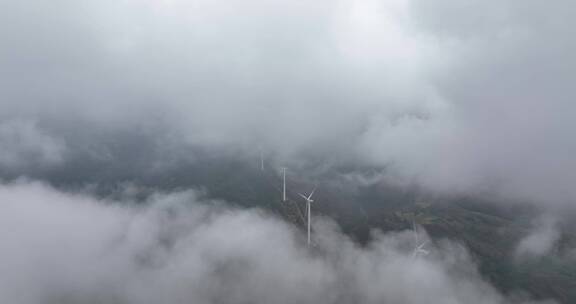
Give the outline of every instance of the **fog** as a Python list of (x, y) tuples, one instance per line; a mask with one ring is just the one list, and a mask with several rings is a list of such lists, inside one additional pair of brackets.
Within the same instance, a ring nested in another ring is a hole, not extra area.
[(293, 226), (260, 210), (235, 209), (222, 202), (205, 200), (199, 192), (190, 190), (176, 193), (157, 193), (144, 205), (134, 205), (130, 201), (118, 202), (98, 200), (88, 195), (64, 193), (36, 182), (20, 181), (0, 186), (0, 251), (0, 302), (17, 304), (48, 303), (332, 303), (427, 303), (431, 301), (445, 303), (533, 303), (520, 293), (503, 295), (481, 278), (463, 246), (446, 241), (439, 241), (429, 247), (431, 254), (417, 258), (412, 258), (413, 236), (409, 231), (384, 234), (376, 231), (375, 240), (364, 248), (359, 247), (346, 236), (340, 233), (336, 225), (325, 217), (314, 220), (314, 248), (308, 251), (303, 235)]
[[(4, 0), (0, 2), (0, 118), (2, 150), (0, 166), (11, 169), (34, 162), (33, 168), (62, 165), (80, 150), (113, 162), (118, 161), (101, 142), (126, 141), (118, 133), (151, 138), (156, 146), (169, 147), (169, 153), (142, 155), (150, 163), (166, 162), (176, 155), (191, 155), (195, 149), (224, 151), (252, 157), (263, 149), (270, 160), (280, 163), (304, 163), (321, 157), (330, 165), (345, 163), (373, 167), (385, 167), (394, 180), (411, 183), (415, 181), (431, 189), (445, 193), (487, 191), (506, 197), (557, 206), (573, 205), (576, 193), (570, 182), (575, 179), (573, 155), (576, 145), (571, 133), (574, 128), (571, 82), (573, 78), (575, 46), (572, 17), (576, 6), (570, 1), (556, 1), (553, 5), (534, 0), (487, 3), (483, 1), (357, 0), (329, 1), (256, 1), (156, 0), (136, 1)], [(90, 146), (95, 133), (107, 139)], [(24, 140), (10, 140), (17, 134)]]
[[(478, 274), (475, 263), (462, 244), (437, 239), (430, 243), (430, 256), (411, 259), (411, 232), (375, 233), (372, 241), (363, 248), (344, 235), (330, 218), (315, 217), (313, 251), (305, 247), (300, 229), (260, 209), (241, 210), (206, 198), (201, 190), (162, 193), (149, 177), (161, 171), (166, 180), (180, 177), (189, 164), (216, 164), (224, 158), (256, 163), (261, 152), (270, 171), (288, 165), (291, 180), (322, 182), (318, 176), (308, 180), (303, 175), (339, 171), (333, 179), (363, 186), (384, 184), (416, 188), (440, 201), (451, 194), (475, 195), (491, 201), (530, 203), (555, 217), (536, 219), (512, 255), (519, 260), (536, 259), (554, 254), (562, 235), (559, 223), (576, 202), (576, 140), (572, 133), (576, 126), (573, 83), (576, 69), (575, 4), (571, 1), (506, 0), (495, 2), (475, 0), (319, 0), (315, 1), (285, 0), (0, 0), (0, 181), (0, 303), (412, 303), (531, 303), (522, 293), (501, 294)], [(115, 201), (87, 194), (95, 182), (120, 183), (135, 186)], [(74, 194), (46, 186), (57, 181), (72, 184), (83, 190)]]
[(520, 240), (515, 253), (517, 259), (522, 260), (527, 260), (536, 258), (540, 258), (554, 254), (557, 249), (561, 234), (558, 221), (555, 217), (549, 216), (542, 216), (541, 218), (534, 220), (532, 229), (525, 237)]

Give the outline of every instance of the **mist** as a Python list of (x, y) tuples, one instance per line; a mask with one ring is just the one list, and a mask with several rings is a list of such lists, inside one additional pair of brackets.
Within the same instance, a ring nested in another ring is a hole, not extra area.
[(203, 199), (201, 192), (191, 190), (174, 193), (157, 193), (144, 205), (128, 201), (118, 202), (98, 200), (86, 194), (61, 192), (37, 182), (21, 181), (0, 186), (0, 250), (0, 298), (2, 302), (18, 304), (39, 303), (348, 303), (484, 303), (554, 303), (531, 301), (519, 291), (505, 296), (481, 278), (465, 247), (442, 239), (429, 246), (432, 254), (416, 258), (412, 256), (413, 234), (409, 231), (391, 233), (375, 232), (375, 240), (366, 247), (360, 247), (340, 232), (335, 223), (326, 218), (317, 218), (314, 223), (314, 250), (306, 248), (304, 237), (297, 228), (261, 210), (232, 208), (226, 202)]
[(558, 226), (559, 226), (558, 219), (551, 216), (542, 216), (542, 217), (534, 221), (532, 229), (525, 237), (520, 240), (515, 253), (517, 259), (521, 260), (528, 260), (542, 257), (552, 255), (557, 247), (561, 237), (561, 232)]
[[(32, 161), (41, 169), (62, 165), (79, 154), (119, 162), (106, 145), (125, 140), (119, 134), (152, 139), (154, 146), (170, 151), (141, 156), (153, 165), (173, 162), (198, 150), (222, 151), (251, 158), (263, 150), (271, 162), (304, 166), (316, 159), (323, 159), (329, 167), (341, 164), (386, 168), (387, 176), (400, 183), (418, 183), (430, 189), (445, 193), (491, 192), (504, 197), (549, 206), (572, 206), (576, 195), (570, 181), (575, 179), (572, 157), (576, 144), (571, 133), (574, 126), (571, 84), (576, 41), (570, 33), (575, 5), (567, 0), (548, 5), (535, 1), (506, 1), (497, 3), (445, 1), (389, 0), (317, 1), (186, 1), (7, 1), (0, 2), (0, 83), (1, 141), (6, 143), (0, 159), (3, 169)], [(7, 140), (7, 132), (31, 136), (34, 127), (41, 136), (34, 144)], [(87, 138), (102, 139), (92, 146)]]
[[(496, 3), (477, 0), (322, 0), (312, 1), (265, 0), (0, 0), (0, 302), (19, 304), (49, 303), (431, 303), (537, 303), (515, 286), (527, 287), (539, 300), (549, 294), (568, 301), (573, 280), (567, 268), (576, 238), (569, 230), (576, 200), (576, 154), (574, 93), (576, 4), (571, 1), (504, 0)], [(266, 205), (278, 183), (279, 167), (288, 167), (289, 196), (318, 185), (318, 203), (314, 208), (314, 248), (307, 248), (301, 228)], [(413, 234), (404, 227), (410, 214), (452, 239), (428, 238), (429, 255), (413, 259)], [(473, 208), (462, 211), (461, 205), (472, 200)], [(267, 170), (257, 169), (262, 154)], [(365, 232), (365, 244), (354, 239)], [(522, 263), (507, 267), (508, 258)], [(389, 231), (371, 231), (372, 225)], [(503, 208), (495, 212), (490, 203)]]

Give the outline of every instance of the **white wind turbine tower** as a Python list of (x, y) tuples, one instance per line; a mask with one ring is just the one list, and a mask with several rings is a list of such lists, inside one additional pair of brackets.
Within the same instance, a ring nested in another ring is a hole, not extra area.
[(261, 171), (264, 171), (264, 155), (263, 155), (264, 153), (262, 148), (260, 151), (260, 167)]
[(306, 196), (300, 193), (298, 194), (306, 200), (307, 228), (307, 242), (308, 246), (310, 246), (311, 220), (311, 204), (314, 200), (311, 199), (315, 191), (315, 187), (308, 196)]
[(286, 202), (286, 167), (284, 167), (282, 168), (283, 176), (283, 202)]
[(429, 251), (425, 250), (424, 247), (427, 243), (429, 241), (426, 241), (420, 242), (418, 232), (415, 221), (413, 218), (412, 223), (415, 240), (415, 248), (413, 252), (412, 253), (412, 258), (416, 258), (420, 255), (424, 255), (424, 256), (429, 254)]

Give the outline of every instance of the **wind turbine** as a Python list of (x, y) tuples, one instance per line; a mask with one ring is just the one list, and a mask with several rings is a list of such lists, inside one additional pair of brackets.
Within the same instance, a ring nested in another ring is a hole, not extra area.
[(305, 199), (306, 201), (306, 206), (307, 212), (306, 210), (307, 218), (307, 242), (308, 246), (310, 246), (310, 242), (311, 222), (311, 204), (314, 200), (311, 199), (314, 193), (316, 188), (314, 188), (311, 193), (307, 196), (304, 195), (299, 193), (299, 195)]
[(424, 256), (429, 254), (429, 251), (425, 250), (424, 247), (428, 242), (428, 241), (419, 242), (419, 236), (415, 221), (413, 218), (412, 223), (415, 240), (415, 248), (412, 253), (412, 258), (414, 259), (418, 257), (420, 255), (424, 255)]
[(284, 167), (282, 168), (283, 176), (283, 202), (286, 202), (286, 168)]
[(416, 247), (414, 251), (413, 250), (412, 258), (416, 259), (419, 255), (424, 255), (424, 256), (429, 254), (429, 251), (428, 251), (422, 248), (427, 244), (427, 241), (424, 241), (424, 242), (417, 247)]

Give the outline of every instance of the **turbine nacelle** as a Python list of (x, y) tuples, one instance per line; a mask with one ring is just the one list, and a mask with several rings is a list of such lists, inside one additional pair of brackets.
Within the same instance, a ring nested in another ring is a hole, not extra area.
[(413, 252), (413, 258), (416, 258), (419, 254), (424, 255), (424, 256), (429, 254), (429, 251), (422, 248), (427, 244), (427, 241), (426, 241), (417, 246)]
[(314, 188), (311, 193), (307, 196), (303, 195), (305, 194), (298, 193), (301, 197), (305, 199), (307, 203), (311, 203), (315, 201), (312, 199), (311, 198), (313, 195), (315, 191), (315, 188)]
[(429, 254), (430, 253), (428, 250), (424, 249), (425, 245), (427, 245), (428, 241), (427, 240), (422, 242), (423, 243), (418, 244), (419, 242), (418, 237), (418, 233), (416, 229), (414, 230), (416, 241), (416, 246), (412, 253), (412, 258), (414, 259), (421, 255), (425, 256)]

